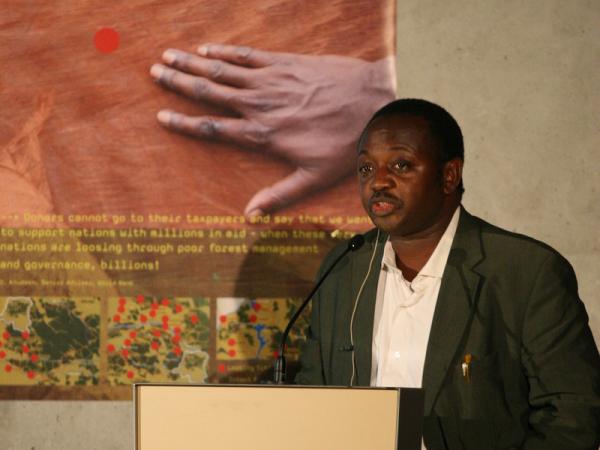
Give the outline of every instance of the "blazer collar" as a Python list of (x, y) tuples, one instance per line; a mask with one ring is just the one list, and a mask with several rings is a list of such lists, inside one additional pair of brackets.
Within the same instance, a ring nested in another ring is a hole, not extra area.
[(425, 415), (430, 414), (447, 372), (452, 368), (452, 364), (457, 358), (461, 342), (465, 336), (474, 313), (479, 294), (482, 276), (473, 269), (483, 260), (484, 256), (481, 241), (480, 222), (462, 208), (457, 230), (443, 276), (435, 310), (427, 349), (423, 377), (423, 385), (426, 389), (425, 398)]

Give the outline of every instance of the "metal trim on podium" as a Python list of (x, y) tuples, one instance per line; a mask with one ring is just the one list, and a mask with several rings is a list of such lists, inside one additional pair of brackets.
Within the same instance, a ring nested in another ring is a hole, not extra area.
[(138, 383), (133, 385), (135, 450), (373, 450), (420, 450), (423, 418), (424, 391), (420, 389), (392, 388), (299, 386), (295, 385), (245, 385)]

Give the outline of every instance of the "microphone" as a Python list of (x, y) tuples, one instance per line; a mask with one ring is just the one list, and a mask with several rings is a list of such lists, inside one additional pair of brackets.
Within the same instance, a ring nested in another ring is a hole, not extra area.
[(285, 345), (289, 334), (293, 326), (318, 289), (328, 276), (333, 269), (343, 257), (351, 251), (355, 251), (362, 247), (365, 241), (363, 234), (358, 234), (350, 239), (346, 248), (336, 259), (320, 278), (312, 290), (295, 313), (289, 322), (282, 335), (279, 352), (279, 355), (274, 364), (274, 382), (277, 384), (285, 384), (286, 378), (286, 362), (284, 354), (285, 350)]

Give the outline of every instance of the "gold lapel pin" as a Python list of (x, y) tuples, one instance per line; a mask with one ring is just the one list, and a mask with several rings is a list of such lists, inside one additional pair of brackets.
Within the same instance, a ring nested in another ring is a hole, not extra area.
[(470, 365), (472, 361), (473, 356), (469, 353), (468, 353), (464, 355), (462, 366), (462, 372), (463, 376), (467, 382), (470, 382), (471, 380)]

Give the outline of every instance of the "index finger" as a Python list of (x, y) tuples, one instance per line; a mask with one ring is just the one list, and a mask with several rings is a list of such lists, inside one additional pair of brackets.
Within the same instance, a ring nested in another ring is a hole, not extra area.
[(228, 62), (246, 67), (257, 68), (268, 66), (273, 64), (277, 53), (259, 50), (248, 46), (239, 46), (220, 44), (208, 43), (198, 46), (197, 53), (201, 56), (212, 59), (220, 59)]

